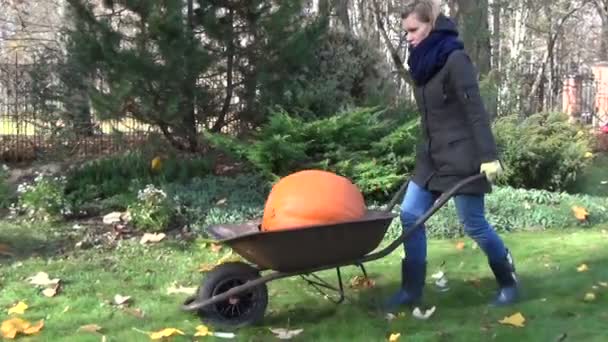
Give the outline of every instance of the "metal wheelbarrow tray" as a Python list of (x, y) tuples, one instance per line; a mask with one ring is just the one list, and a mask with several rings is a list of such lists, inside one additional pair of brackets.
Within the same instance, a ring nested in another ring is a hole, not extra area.
[[(411, 233), (425, 222), (453, 196), (462, 186), (486, 176), (482, 174), (466, 178), (440, 197), (429, 210), (420, 217), (414, 225), (405, 231), (399, 237), (384, 248), (374, 253), (370, 253), (379, 246), (396, 214), (391, 211), (406, 191), (407, 183), (402, 186), (384, 210), (369, 210), (363, 218), (359, 220), (327, 225), (301, 227), (291, 230), (264, 232), (259, 229), (260, 220), (256, 220), (239, 224), (225, 224), (208, 227), (207, 231), (217, 242), (227, 245), (251, 264), (240, 262), (229, 262), (214, 267), (203, 280), (196, 295), (187, 299), (181, 310), (196, 312), (202, 320), (215, 325), (237, 327), (257, 323), (263, 318), (268, 302), (268, 293), (266, 282), (298, 275), (324, 295), (322, 288), (337, 292), (339, 296), (334, 302), (339, 303), (344, 300), (344, 288), (340, 268), (348, 266), (359, 266), (365, 278), (368, 274), (362, 264), (387, 256), (403, 243)], [(337, 288), (318, 277), (315, 272), (336, 269), (338, 283)], [(268, 270), (264, 276), (260, 274)]]

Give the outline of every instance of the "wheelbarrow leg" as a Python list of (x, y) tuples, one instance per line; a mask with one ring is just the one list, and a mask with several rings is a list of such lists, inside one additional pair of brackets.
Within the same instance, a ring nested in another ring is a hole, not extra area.
[[(307, 275), (300, 275), (306, 282), (314, 288), (322, 295), (330, 300), (336, 304), (339, 304), (343, 302), (345, 298), (343, 282), (341, 274), (340, 267), (336, 267), (336, 271), (338, 282), (338, 288), (329, 284), (329, 283), (322, 279), (314, 273)], [(339, 293), (339, 299), (333, 299), (325, 292), (320, 288), (325, 288)], [(307, 277), (314, 278), (314, 280), (309, 278)]]

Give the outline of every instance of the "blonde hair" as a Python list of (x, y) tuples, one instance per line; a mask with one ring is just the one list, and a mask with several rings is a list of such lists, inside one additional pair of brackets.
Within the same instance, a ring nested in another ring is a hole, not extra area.
[(400, 18), (404, 19), (413, 14), (417, 15), (418, 19), (419, 20), (426, 23), (430, 23), (434, 26), (436, 20), (440, 13), (440, 6), (441, 0), (408, 0), (405, 5)]

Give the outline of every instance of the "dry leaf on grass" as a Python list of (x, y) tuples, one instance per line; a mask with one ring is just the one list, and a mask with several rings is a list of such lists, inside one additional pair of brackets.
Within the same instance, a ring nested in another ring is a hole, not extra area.
[(132, 308), (134, 309), (128, 308), (124, 308), (123, 311), (135, 317), (140, 318), (144, 318), (145, 314), (144, 313), (141, 309), (137, 308)]
[(2, 255), (10, 257), (14, 257), (14, 255), (11, 251), (11, 249), (8, 245), (4, 244), (0, 244), (0, 255)]
[(598, 282), (599, 286), (604, 287), (608, 287), (608, 282)]
[(196, 337), (213, 336), (213, 334), (206, 325), (198, 325), (196, 328), (196, 333), (193, 335)]
[(418, 306), (413, 311), (412, 313), (413, 317), (417, 318), (418, 319), (425, 320), (431, 317), (435, 311), (436, 309), (435, 305), (423, 313)]
[(209, 263), (205, 263), (198, 266), (198, 272), (202, 273), (211, 271), (215, 266), (215, 265)]
[(9, 315), (14, 314), (24, 314), (25, 310), (29, 307), (28, 306), (25, 302), (21, 301), (20, 301), (8, 310), (8, 313)]
[(157, 340), (162, 339), (166, 337), (170, 337), (176, 335), (186, 335), (181, 330), (174, 328), (165, 328), (165, 329), (158, 331), (149, 333), (150, 338), (153, 340)]
[(99, 332), (102, 328), (102, 327), (96, 324), (87, 324), (89, 325), (84, 325), (80, 327), (79, 327), (78, 331), (81, 331), (95, 333)]
[(230, 339), (234, 338), (236, 334), (232, 333), (220, 332), (212, 332), (207, 326), (203, 325), (199, 325), (196, 327), (196, 331), (194, 335), (196, 337), (213, 336), (221, 338)]
[(226, 200), (228, 199), (224, 198), (219, 200), (216, 202), (216, 205), (222, 205), (226, 203), (228, 201)]
[(129, 296), (123, 296), (119, 294), (118, 294), (114, 296), (114, 301), (116, 305), (122, 305), (126, 303), (130, 300), (131, 297)]
[(51, 287), (47, 288), (42, 291), (42, 294), (47, 297), (54, 297), (58, 292), (60, 287), (60, 283), (57, 283), (57, 284)]
[(465, 247), (465, 243), (461, 241), (460, 241), (456, 244), (456, 248), (459, 250), (463, 250)]
[(217, 244), (213, 243), (211, 245), (211, 251), (215, 253), (217, 253), (222, 249), (222, 245), (221, 244)]
[(397, 342), (399, 339), (401, 335), (400, 333), (391, 333), (391, 334), (388, 339), (389, 342)]
[(373, 279), (364, 277), (365, 276), (354, 276), (350, 281), (350, 287), (354, 289), (371, 288), (375, 287), (375, 282)]
[(197, 289), (197, 287), (188, 287), (178, 286), (175, 282), (171, 284), (171, 285), (167, 290), (167, 294), (171, 295), (172, 294), (183, 294), (192, 295), (196, 293)]
[(587, 210), (585, 208), (578, 206), (572, 206), (572, 210), (576, 219), (577, 219), (580, 221), (585, 221), (587, 218), (589, 214)]
[(28, 321), (18, 318), (12, 318), (2, 322), (0, 329), (3, 338), (13, 339), (20, 333), (26, 335), (31, 335), (39, 332), (44, 326), (44, 322), (42, 319), (33, 325)]
[(584, 301), (589, 302), (595, 301), (596, 299), (596, 295), (593, 293), (591, 292), (587, 292), (584, 297)]
[(37, 274), (29, 278), (28, 279), (30, 284), (46, 287), (53, 285), (57, 285), (60, 281), (58, 278), (50, 279), (49, 275), (45, 272), (38, 272)]
[(279, 328), (269, 328), (272, 333), (278, 338), (284, 340), (291, 339), (296, 336), (303, 332), (303, 329), (287, 330), (289, 329)]
[(448, 282), (448, 280), (444, 272), (440, 271), (432, 275), (432, 278), (435, 279), (435, 285), (438, 287), (439, 291), (444, 292), (449, 291), (449, 287), (447, 286)]
[(577, 267), (577, 271), (580, 272), (585, 272), (589, 270), (589, 267), (585, 264), (581, 264), (581, 265)]
[(501, 320), (499, 320), (499, 323), (507, 325), (511, 325), (517, 327), (524, 327), (525, 325), (525, 317), (519, 312), (518, 312), (510, 316), (506, 317), (505, 317)]
[(149, 242), (156, 243), (160, 242), (161, 241), (166, 237), (166, 233), (153, 233), (155, 234), (149, 233), (145, 233), (142, 237), (140, 241), (140, 244), (145, 244)]

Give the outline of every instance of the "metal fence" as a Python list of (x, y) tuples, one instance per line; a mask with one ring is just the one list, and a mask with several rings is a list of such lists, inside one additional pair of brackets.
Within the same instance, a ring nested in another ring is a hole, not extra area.
[(7, 162), (29, 161), (44, 158), (53, 158), (89, 157), (114, 153), (130, 149), (145, 142), (151, 133), (157, 133), (156, 129), (133, 119), (99, 121), (93, 111), (90, 115), (90, 131), (86, 134), (81, 134), (69, 129), (57, 113), (64, 110), (61, 101), (47, 101), (47, 105), (54, 107), (56, 112), (49, 112), (49, 107), (41, 108), (32, 97), (32, 91), (35, 87), (29, 73), (35, 65), (31, 64), (21, 64), (16, 55), (14, 63), (0, 64), (0, 161)]

